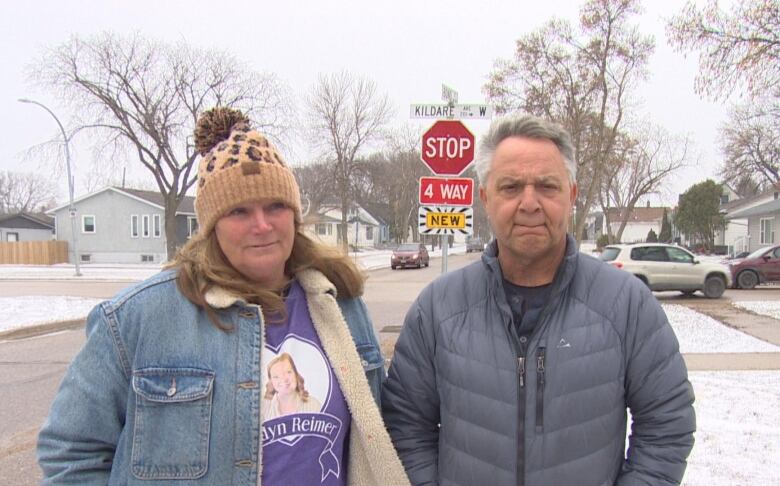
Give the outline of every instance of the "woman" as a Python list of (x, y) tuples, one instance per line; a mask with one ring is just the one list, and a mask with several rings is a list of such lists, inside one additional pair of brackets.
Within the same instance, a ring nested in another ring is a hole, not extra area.
[[(83, 484), (345, 485), (390, 485), (409, 484), (378, 413), (377, 399), (384, 368), (375, 336), (362, 299), (363, 277), (349, 259), (318, 244), (302, 234), (300, 192), (292, 173), (267, 138), (249, 128), (248, 120), (238, 111), (218, 107), (201, 115), (194, 134), (201, 158), (195, 208), (200, 226), (198, 235), (181, 249), (169, 269), (95, 307), (87, 319), (87, 342), (70, 366), (39, 437), (38, 453), (46, 484)], [(293, 414), (264, 422), (260, 410), (267, 377), (261, 366), (285, 351), (306, 366), (307, 385), (323, 399), (321, 411)]]
[(288, 353), (284, 353), (272, 359), (267, 367), (268, 381), (266, 385), (263, 403), (263, 418), (264, 422), (286, 415), (303, 412), (319, 412), (322, 406), (319, 400), (311, 395), (305, 387), (305, 379), (298, 371), (292, 356)]

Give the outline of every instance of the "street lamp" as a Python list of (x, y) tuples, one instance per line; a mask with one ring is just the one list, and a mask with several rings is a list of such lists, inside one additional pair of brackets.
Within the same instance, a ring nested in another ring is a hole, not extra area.
[(69, 200), (69, 206), (68, 210), (71, 223), (71, 240), (70, 244), (72, 248), (75, 265), (75, 276), (81, 276), (77, 246), (76, 223), (75, 219), (76, 211), (73, 204), (74, 196), (74, 180), (71, 171), (71, 166), (69, 146), (69, 139), (60, 121), (54, 113), (42, 103), (29, 99), (21, 98), (17, 101), (24, 103), (35, 104), (47, 111), (54, 119), (58, 125), (63, 137), (66, 159), (67, 174), (68, 178)]

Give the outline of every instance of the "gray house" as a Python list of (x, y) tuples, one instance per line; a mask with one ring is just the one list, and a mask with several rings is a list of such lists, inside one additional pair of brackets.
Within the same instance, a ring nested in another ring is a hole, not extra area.
[(763, 247), (772, 245), (780, 242), (780, 239), (776, 238), (775, 231), (780, 220), (780, 191), (775, 190), (773, 193), (773, 198), (765, 202), (752, 206), (736, 209), (726, 214), (727, 219), (732, 220), (747, 220), (747, 239), (746, 250), (751, 252)]
[[(78, 257), (82, 263), (160, 263), (167, 260), (164, 220), (164, 208), (162, 195), (157, 192), (114, 187), (108, 187), (74, 200), (76, 224)], [(176, 212), (176, 244), (181, 247), (198, 229), (194, 209), (194, 198), (186, 196)], [(71, 227), (68, 205), (66, 204), (46, 212), (54, 217), (56, 239), (70, 241)]]
[(52, 240), (54, 233), (54, 221), (51, 217), (40, 214), (23, 213), (17, 213), (0, 215), (0, 241), (8, 242), (21, 241), (45, 241)]

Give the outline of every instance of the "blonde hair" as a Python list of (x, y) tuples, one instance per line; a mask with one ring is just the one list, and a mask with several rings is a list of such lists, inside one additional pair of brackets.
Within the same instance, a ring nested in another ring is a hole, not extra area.
[(276, 364), (283, 361), (287, 361), (290, 365), (296, 377), (296, 385), (295, 389), (303, 402), (307, 402), (309, 398), (309, 393), (305, 388), (304, 383), (304, 379), (298, 371), (291, 354), (285, 352), (270, 361), (267, 367), (267, 372), (268, 380), (266, 384), (264, 398), (270, 400), (277, 392), (273, 386), (271, 379), (271, 368)]
[[(223, 288), (248, 302), (260, 305), (265, 317), (284, 315), (284, 300), (278, 289), (259, 288), (256, 284), (251, 282), (231, 265), (219, 245), (214, 231), (210, 231), (207, 235), (194, 237), (178, 251), (174, 259), (166, 268), (178, 268), (177, 284), (183, 295), (194, 304), (204, 310), (213, 324), (220, 329), (227, 331), (233, 329), (219, 320), (216, 310), (206, 302), (205, 295), (211, 288), (218, 287)], [(339, 297), (357, 297), (362, 295), (365, 276), (349, 258), (337, 249), (315, 241), (303, 233), (297, 221), (291, 254), (285, 265), (285, 274), (292, 277), (305, 269), (314, 269), (320, 271), (335, 286)]]

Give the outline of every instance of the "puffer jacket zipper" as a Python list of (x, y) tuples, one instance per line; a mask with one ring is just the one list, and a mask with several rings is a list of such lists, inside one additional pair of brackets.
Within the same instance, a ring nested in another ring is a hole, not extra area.
[(543, 433), (544, 394), (545, 376), (545, 347), (539, 347), (537, 353), (537, 380), (536, 403), (536, 433)]

